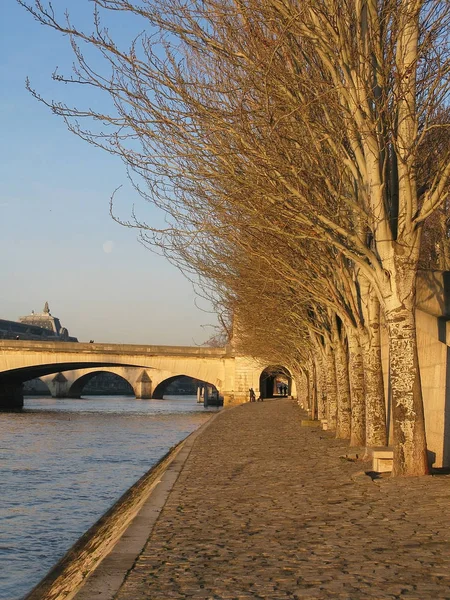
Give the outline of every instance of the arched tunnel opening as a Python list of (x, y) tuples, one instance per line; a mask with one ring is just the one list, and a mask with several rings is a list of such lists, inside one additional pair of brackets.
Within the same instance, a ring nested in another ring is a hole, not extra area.
[(222, 402), (218, 389), (212, 384), (184, 375), (176, 375), (165, 380), (159, 383), (155, 388), (152, 395), (153, 399), (164, 399), (180, 397), (186, 398), (191, 396), (193, 401), (210, 406), (220, 406)]
[(266, 367), (260, 376), (260, 387), (259, 385), (260, 393), (262, 398), (269, 398), (290, 396), (292, 392), (292, 377), (289, 371), (285, 367), (278, 365)]
[(95, 372), (84, 375), (75, 381), (70, 388), (68, 395), (71, 398), (78, 398), (89, 395), (106, 395), (129, 396), (134, 397), (135, 393), (130, 383), (122, 377), (114, 373), (106, 371), (95, 371)]

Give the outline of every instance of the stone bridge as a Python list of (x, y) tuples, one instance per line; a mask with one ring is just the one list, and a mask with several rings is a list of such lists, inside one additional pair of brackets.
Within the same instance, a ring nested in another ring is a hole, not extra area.
[(245, 357), (237, 356), (229, 348), (210, 348), (200, 347), (132, 345), (89, 343), (51, 342), (20, 340), (0, 340), (0, 410), (20, 410), (23, 406), (23, 382), (35, 378), (41, 378), (48, 386), (54, 397), (79, 396), (84, 381), (100, 371), (112, 372), (122, 377), (131, 384), (137, 398), (162, 397), (165, 385), (179, 376), (188, 376), (216, 387), (225, 405), (242, 402), (248, 399), (248, 390), (252, 386), (258, 394), (261, 374), (265, 366)]

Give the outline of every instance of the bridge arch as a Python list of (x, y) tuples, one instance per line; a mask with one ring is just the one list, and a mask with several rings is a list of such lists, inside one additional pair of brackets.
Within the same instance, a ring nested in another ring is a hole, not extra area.
[(286, 386), (286, 395), (290, 396), (292, 393), (292, 376), (289, 370), (281, 365), (270, 365), (261, 372), (259, 384), (260, 393), (262, 398), (271, 398), (283, 395), (285, 395), (283, 390), (280, 394), (280, 386)]
[(73, 381), (68, 390), (67, 395), (70, 398), (80, 398), (84, 388), (91, 380), (97, 377), (102, 374), (107, 374), (112, 375), (116, 378), (121, 380), (127, 384), (128, 390), (130, 394), (136, 395), (134, 388), (131, 382), (124, 376), (120, 374), (111, 369), (106, 369), (102, 368), (82, 375)]
[[(67, 372), (73, 372), (78, 370), (89, 369), (106, 368), (112, 372), (117, 368), (130, 368), (134, 369), (139, 368), (139, 365), (122, 362), (112, 362), (89, 360), (83, 361), (72, 361), (68, 362), (62, 361), (45, 362), (34, 364), (30, 364), (17, 368), (5, 370), (1, 371), (1, 379), (7, 381), (22, 382), (37, 378), (43, 379), (47, 375), (55, 375)], [(151, 367), (143, 367), (146, 368), (153, 368)]]
[(119, 376), (123, 380), (132, 387), (130, 393), (139, 399), (151, 398), (151, 391), (153, 372), (151, 368), (145, 369), (140, 367), (104, 366), (99, 367), (93, 367), (49, 374), (41, 377), (48, 386), (53, 397), (60, 398), (70, 397), (77, 398), (81, 395), (83, 388), (88, 382), (92, 378), (102, 373), (106, 373)]
[(198, 386), (202, 387), (203, 389), (207, 386), (210, 390), (209, 396), (212, 400), (212, 397), (219, 399), (219, 392), (216, 386), (209, 382), (199, 380), (183, 373), (171, 376), (165, 378), (156, 385), (153, 391), (152, 398), (157, 399), (162, 399), (167, 392), (166, 391), (170, 384), (182, 377), (189, 377), (190, 379), (194, 379), (198, 382)]

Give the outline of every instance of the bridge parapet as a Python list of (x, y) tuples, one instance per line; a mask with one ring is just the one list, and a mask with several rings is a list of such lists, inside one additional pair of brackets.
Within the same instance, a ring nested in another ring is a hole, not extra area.
[(87, 352), (90, 354), (117, 354), (154, 356), (185, 356), (208, 357), (223, 357), (233, 355), (226, 347), (215, 348), (183, 346), (146, 345), (93, 343), (82, 343), (24, 340), (0, 340), (0, 353), (3, 351), (27, 351), (62, 352), (67, 353), (71, 352), (80, 353)]

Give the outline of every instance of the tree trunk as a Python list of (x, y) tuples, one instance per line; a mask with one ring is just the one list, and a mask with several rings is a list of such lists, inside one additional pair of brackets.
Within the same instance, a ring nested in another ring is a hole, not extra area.
[(306, 396), (305, 389), (305, 377), (301, 371), (298, 375), (294, 376), (295, 383), (296, 387), (297, 397), (297, 401), (298, 405), (302, 407), (306, 404), (304, 399)]
[(335, 345), (336, 374), (337, 382), (337, 410), (336, 433), (336, 438), (346, 439), (350, 439), (351, 435), (351, 417), (350, 388), (348, 368), (348, 359), (346, 351), (341, 340), (339, 338)]
[(310, 359), (311, 377), (311, 400), (310, 415), (313, 420), (317, 419), (317, 374), (315, 361), (312, 359)]
[(326, 419), (326, 383), (324, 367), (324, 362), (322, 358), (318, 357), (316, 359), (317, 388), (318, 417), (319, 420)]
[(390, 376), (392, 399), (392, 410), (394, 433), (394, 456), (393, 475), (423, 475), (428, 473), (428, 466), (424, 416), (420, 374), (418, 360), (414, 306), (408, 307), (403, 305), (394, 310), (386, 311), (386, 318), (389, 331)]
[(351, 328), (348, 329), (349, 351), (349, 368), (351, 401), (351, 429), (350, 446), (365, 446), (366, 442), (365, 387), (364, 379), (363, 358), (357, 331)]
[(326, 366), (327, 368), (326, 373), (327, 393), (326, 416), (328, 424), (328, 429), (332, 430), (336, 430), (337, 404), (337, 394), (336, 371), (334, 355), (333, 350), (329, 344), (326, 350)]
[(371, 289), (368, 305), (367, 326), (361, 337), (363, 341), (363, 355), (366, 398), (366, 447), (387, 446), (386, 416), (386, 407), (382, 369), (379, 300)]
[(305, 389), (306, 393), (305, 398), (305, 410), (310, 411), (311, 401), (311, 389), (310, 378), (310, 374), (308, 370), (305, 370), (305, 376), (306, 382)]

